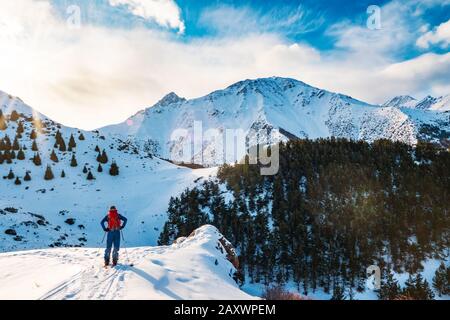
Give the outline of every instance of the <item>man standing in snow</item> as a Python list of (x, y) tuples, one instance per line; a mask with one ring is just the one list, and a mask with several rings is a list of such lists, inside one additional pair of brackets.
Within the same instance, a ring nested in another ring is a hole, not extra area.
[[(109, 266), (110, 260), (111, 250), (114, 245), (114, 249), (112, 254), (113, 260), (113, 266), (117, 265), (118, 260), (119, 256), (120, 242), (121, 235), (120, 233), (122, 229), (126, 226), (127, 220), (126, 218), (119, 214), (115, 206), (111, 206), (111, 207), (107, 215), (101, 220), (101, 225), (104, 231), (107, 232), (107, 244), (104, 257), (105, 266)], [(105, 227), (105, 223), (107, 223), (107, 227)], [(122, 225), (121, 220), (123, 223)]]

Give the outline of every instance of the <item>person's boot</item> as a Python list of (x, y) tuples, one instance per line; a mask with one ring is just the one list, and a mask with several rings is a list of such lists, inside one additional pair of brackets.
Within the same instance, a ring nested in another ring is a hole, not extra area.
[(109, 260), (105, 259), (104, 264), (105, 267), (109, 266), (109, 262), (110, 264)]
[(113, 267), (117, 265), (118, 261), (117, 259), (113, 259), (112, 267), (113, 265)]

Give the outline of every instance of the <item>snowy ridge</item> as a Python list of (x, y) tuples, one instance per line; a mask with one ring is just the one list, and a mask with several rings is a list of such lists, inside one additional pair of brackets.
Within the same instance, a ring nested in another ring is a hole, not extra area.
[(397, 96), (383, 104), (382, 106), (389, 107), (398, 107), (396, 108), (404, 107), (408, 107), (413, 108), (417, 105), (418, 101), (414, 98), (410, 96), (406, 95), (407, 96)]
[(232, 276), (236, 270), (228, 260), (219, 240), (223, 237), (214, 226), (203, 226), (180, 244), (164, 247), (151, 247), (129, 248), (121, 251), (123, 263), (115, 268), (104, 268), (101, 264), (103, 249), (73, 248), (39, 250), (0, 254), (0, 299), (42, 299), (46, 300), (85, 299), (105, 300), (118, 299), (173, 299), (177, 300), (186, 299), (257, 299), (240, 290)]
[[(200, 122), (204, 133), (209, 129), (215, 129), (222, 133), (227, 129), (242, 130), (248, 142), (248, 147), (258, 144), (272, 144), (296, 138), (308, 138), (313, 139), (333, 136), (357, 140), (362, 139), (370, 142), (383, 138), (415, 145), (419, 138), (441, 143), (439, 139), (419, 134), (424, 123), (438, 127), (450, 134), (450, 126), (444, 122), (443, 126), (439, 121), (443, 120), (436, 110), (445, 111), (448, 106), (448, 99), (443, 98), (435, 99), (426, 108), (413, 106), (416, 101), (410, 96), (397, 97), (382, 106), (371, 105), (344, 95), (322, 90), (293, 79), (273, 77), (269, 78), (239, 81), (225, 89), (213, 92), (203, 97), (190, 100), (183, 99), (172, 93), (153, 106), (137, 113), (121, 124), (109, 126), (99, 129), (105, 135), (126, 137), (138, 141), (144, 141), (154, 146), (157, 154), (162, 157), (171, 159), (181, 151), (187, 140), (183, 138), (174, 140), (170, 135), (178, 129), (184, 129), (189, 131), (187, 138), (191, 137), (195, 122)], [(212, 165), (239, 160), (216, 159), (213, 145), (207, 141), (203, 141), (200, 151), (192, 154), (191, 161), (205, 165)], [(419, 112), (412, 118), (406, 109), (413, 109)]]
[(434, 111), (443, 112), (450, 111), (450, 95), (445, 95), (447, 96), (442, 96), (437, 98), (430, 96), (428, 96), (423, 99), (418, 101), (414, 98), (410, 96), (398, 96), (383, 104), (383, 106), (386, 106), (400, 108), (410, 108), (414, 109)]

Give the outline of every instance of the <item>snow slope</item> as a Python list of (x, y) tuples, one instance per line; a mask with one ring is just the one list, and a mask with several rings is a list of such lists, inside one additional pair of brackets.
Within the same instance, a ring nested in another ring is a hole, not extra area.
[[(37, 142), (42, 162), (42, 166), (35, 166), (30, 160), (34, 154), (31, 148), (30, 132), (35, 127), (33, 123), (20, 118), (24, 125), (24, 132), (19, 144), (25, 146), (25, 160), (13, 160), (11, 164), (0, 164), (0, 176), (6, 176), (10, 169), (21, 179), (22, 185), (15, 185), (14, 180), (0, 179), (0, 252), (19, 250), (45, 248), (51, 246), (97, 246), (103, 235), (99, 222), (106, 213), (109, 206), (116, 205), (121, 213), (129, 218), (129, 224), (125, 232), (128, 242), (134, 246), (156, 245), (161, 228), (166, 220), (166, 212), (169, 199), (202, 178), (207, 178), (215, 173), (215, 168), (195, 170), (179, 167), (150, 155), (141, 148), (127, 142), (103, 137), (97, 132), (89, 132), (63, 126), (40, 114), (25, 104), (20, 99), (4, 94), (0, 94), (0, 104), (3, 114), (7, 116), (14, 110), (28, 117), (34, 116), (44, 123), (46, 132), (38, 135)], [(78, 163), (77, 167), (70, 167), (72, 152), (62, 152), (54, 148), (55, 134), (57, 130), (61, 132), (67, 144), (70, 134), (74, 135), (77, 145), (74, 151)], [(95, 147), (107, 150), (109, 161), (103, 167), (103, 172), (98, 174)], [(12, 141), (15, 136), (18, 122), (8, 121), (8, 128), (4, 131), (0, 131), (0, 139), (8, 135)], [(114, 177), (109, 175), (108, 170), (113, 159), (118, 163), (120, 174)], [(46, 165), (50, 166), (56, 178), (48, 182), (43, 179)], [(88, 181), (82, 170), (84, 166), (91, 169), (96, 180)], [(56, 152), (60, 162), (55, 163), (49, 159), (52, 149)], [(30, 172), (32, 180), (28, 182), (23, 180), (26, 171)], [(85, 140), (78, 140), (79, 133), (83, 133)], [(10, 229), (15, 231), (15, 235), (5, 234)], [(62, 169), (66, 175), (65, 179), (60, 177)]]
[[(419, 120), (434, 111), (437, 107), (421, 110), (422, 114), (414, 118), (403, 110), (404, 104), (411, 104), (414, 100), (410, 97), (400, 97), (383, 106), (370, 105), (347, 96), (322, 90), (293, 79), (273, 77), (267, 78), (241, 81), (226, 88), (196, 99), (187, 100), (172, 93), (153, 106), (138, 113), (122, 123), (101, 128), (102, 133), (113, 136), (129, 137), (136, 141), (147, 141), (153, 146), (156, 153), (165, 158), (175, 159), (186, 144), (199, 144), (198, 148), (193, 151), (189, 159), (201, 164), (210, 165), (238, 160), (233, 154), (226, 159), (222, 157), (217, 160), (216, 154), (224, 148), (218, 143), (214, 149), (213, 141), (195, 134), (195, 122), (200, 122), (204, 133), (209, 129), (217, 129), (222, 135), (218, 138), (226, 144), (227, 139), (222, 136), (226, 129), (241, 130), (248, 141), (247, 147), (258, 144), (271, 144), (294, 138), (317, 138), (334, 136), (357, 140), (373, 141), (382, 138), (400, 141), (413, 145), (417, 143), (418, 133), (422, 124)], [(178, 129), (188, 130), (181, 138), (171, 136)], [(450, 132), (450, 124), (445, 124), (444, 129)]]
[[(256, 299), (241, 291), (232, 277), (236, 270), (226, 257), (225, 251), (219, 241), (222, 236), (213, 226), (202, 226), (190, 237), (180, 243), (165, 247), (150, 247), (130, 248), (121, 252), (123, 264), (113, 268), (102, 268), (102, 249), (71, 248), (39, 250), (0, 254), (0, 299), (91, 299), (99, 300), (124, 299), (191, 299)], [(132, 268), (128, 262), (133, 262)]]

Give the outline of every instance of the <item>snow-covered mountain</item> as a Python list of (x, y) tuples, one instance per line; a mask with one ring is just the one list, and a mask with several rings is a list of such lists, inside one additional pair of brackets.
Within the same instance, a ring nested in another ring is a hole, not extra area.
[(447, 96), (442, 96), (437, 98), (430, 96), (428, 96), (423, 99), (419, 101), (414, 98), (410, 96), (397, 96), (383, 104), (383, 106), (402, 108), (412, 108), (414, 109), (425, 110), (443, 112), (450, 111), (450, 95), (445, 95)]
[[(98, 132), (90, 132), (64, 126), (55, 122), (23, 103), (20, 99), (1, 93), (0, 98), (1, 113), (0, 124), (6, 123), (7, 127), (0, 131), (0, 178), (0, 252), (51, 247), (80, 246), (99, 246), (103, 235), (99, 222), (112, 204), (116, 205), (121, 213), (129, 218), (129, 226), (124, 234), (128, 243), (136, 246), (155, 245), (166, 218), (167, 205), (170, 197), (214, 173), (215, 169), (192, 170), (188, 168), (179, 167), (150, 155), (141, 148), (127, 141), (105, 137)], [(102, 172), (98, 172), (99, 167), (97, 145), (100, 151), (104, 150), (108, 158), (106, 163), (102, 164)], [(58, 130), (65, 142), (65, 151), (60, 151), (60, 146), (55, 146)], [(119, 176), (111, 176), (109, 170), (114, 160), (119, 168)], [(44, 175), (48, 164), (54, 176), (53, 180), (45, 180)], [(73, 135), (76, 146), (69, 152), (69, 137)], [(84, 167), (91, 172), (95, 179), (87, 180), (88, 172), (83, 172)], [(42, 164), (36, 165), (32, 160), (38, 154)], [(53, 150), (57, 158), (57, 162), (50, 159)], [(7, 135), (11, 146), (4, 147)], [(72, 156), (76, 158), (77, 166), (72, 166)], [(23, 153), (23, 160), (19, 159), (19, 153)], [(17, 136), (17, 145), (14, 149), (14, 141)], [(26, 181), (27, 172), (31, 180)], [(60, 177), (63, 170), (66, 177)], [(37, 150), (33, 151), (33, 141)], [(33, 130), (37, 136), (32, 138)]]
[(256, 298), (241, 291), (233, 278), (236, 269), (227, 257), (227, 242), (214, 226), (205, 226), (198, 229), (189, 237), (167, 247), (146, 247), (127, 249), (126, 253), (122, 250), (124, 263), (114, 268), (105, 269), (101, 264), (101, 249), (65, 248), (6, 253), (0, 254), (0, 299), (44, 299), (48, 300), (75, 299), (103, 300), (132, 299), (146, 300), (167, 299), (222, 299), (231, 300)]
[[(382, 138), (405, 142), (412, 145), (416, 144), (419, 138), (440, 143), (439, 137), (422, 133), (422, 126), (431, 126), (433, 131), (442, 130), (446, 135), (450, 134), (449, 114), (435, 111), (445, 111), (447, 107), (445, 98), (436, 99), (428, 108), (414, 108), (415, 114), (411, 115), (408, 110), (416, 101), (410, 97), (398, 97), (383, 106), (371, 105), (344, 95), (315, 88), (297, 80), (274, 77), (254, 80), (247, 80), (236, 83), (223, 90), (216, 91), (198, 99), (187, 100), (171, 93), (153, 106), (137, 113), (122, 123), (101, 128), (101, 132), (106, 135), (132, 139), (151, 147), (154, 152), (162, 157), (175, 160), (190, 145), (194, 145), (188, 160), (205, 165), (209, 165), (240, 160), (228, 155), (225, 134), (226, 130), (242, 130), (247, 142), (247, 147), (258, 144), (271, 144), (294, 138), (317, 138), (334, 136), (357, 140), (373, 141)], [(199, 137), (200, 126), (204, 135), (209, 130), (218, 130), (220, 144), (216, 140)], [(185, 131), (180, 135), (173, 136), (174, 133), (179, 133)], [(217, 157), (223, 154), (229, 157)]]
[(396, 108), (404, 107), (408, 107), (413, 108), (417, 105), (418, 101), (414, 98), (410, 96), (406, 95), (402, 96), (397, 96), (388, 101), (381, 106), (386, 107), (398, 107)]

